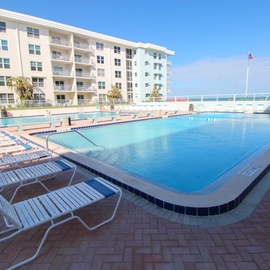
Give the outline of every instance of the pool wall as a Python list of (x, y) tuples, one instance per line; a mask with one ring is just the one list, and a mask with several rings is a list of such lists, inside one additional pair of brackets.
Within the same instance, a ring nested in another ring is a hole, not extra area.
[[(147, 182), (142, 181), (138, 178), (128, 173), (102, 162), (54, 144), (50, 142), (50, 146), (53, 146), (54, 152), (63, 157), (89, 171), (96, 174), (129, 191), (162, 208), (171, 211), (182, 214), (196, 216), (208, 216), (221, 214), (229, 211), (237, 207), (270, 169), (269, 161), (270, 159), (270, 149), (265, 152), (255, 160), (251, 162), (228, 181), (218, 189), (206, 194), (186, 193), (179, 193), (167, 190)], [(32, 136), (33, 135), (56, 132), (57, 130), (34, 133), (24, 137), (44, 147), (45, 141)], [(77, 130), (94, 126), (70, 128), (72, 130)]]

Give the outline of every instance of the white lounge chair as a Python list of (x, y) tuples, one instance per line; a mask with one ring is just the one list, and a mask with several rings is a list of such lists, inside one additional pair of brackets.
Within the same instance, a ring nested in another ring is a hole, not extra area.
[[(0, 195), (0, 214), (3, 216), (8, 228), (0, 232), (2, 234), (10, 233), (8, 235), (0, 239), (0, 242), (2, 242), (30, 229), (45, 223), (50, 222), (50, 225), (43, 237), (35, 254), (31, 257), (7, 269), (15, 269), (35, 259), (38, 255), (50, 231), (57, 226), (76, 218), (86, 229), (92, 231), (109, 222), (113, 219), (118, 208), (122, 193), (121, 189), (115, 186), (101, 178), (94, 178), (94, 179), (81, 183), (54, 191), (37, 197), (13, 204), (9, 203), (4, 197)], [(113, 195), (118, 194), (119, 196), (112, 214), (111, 217), (92, 227), (89, 227), (79, 216), (74, 214), (74, 211), (82, 208)], [(59, 217), (63, 217), (65, 215), (69, 216), (59, 220)]]
[(0, 145), (0, 147), (6, 147), (10, 146), (22, 144), (27, 142), (23, 141), (25, 140), (19, 139), (8, 139), (6, 140), (1, 140)]
[(3, 189), (8, 186), (16, 184), (20, 185), (16, 188), (10, 201), (12, 202), (17, 192), (21, 187), (36, 183), (40, 184), (49, 192), (51, 191), (44, 185), (42, 181), (55, 177), (57, 173), (68, 170), (72, 169), (73, 171), (72, 175), (68, 183), (68, 187), (72, 181), (76, 171), (76, 165), (64, 159), (59, 159), (61, 160), (57, 160), (43, 163), (30, 166), (17, 169), (3, 172), (0, 173), (0, 189), (4, 190)]
[(36, 151), (26, 152), (25, 153), (10, 155), (5, 155), (1, 157), (0, 158), (0, 171), (1, 173), (4, 169), (16, 166), (20, 166), (20, 164), (27, 162), (39, 161), (40, 159), (45, 158), (49, 158), (49, 162), (51, 160), (52, 154), (44, 150), (40, 150)]
[(0, 155), (5, 155), (15, 153), (21, 153), (25, 151), (31, 150), (35, 150), (39, 147), (31, 143), (23, 143), (25, 144), (21, 144), (12, 146), (4, 147), (0, 147)]

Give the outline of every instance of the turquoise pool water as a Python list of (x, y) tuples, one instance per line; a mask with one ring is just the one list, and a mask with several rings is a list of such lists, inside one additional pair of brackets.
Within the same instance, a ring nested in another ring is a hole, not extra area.
[(161, 119), (133, 122), (122, 124), (117, 124), (79, 130), (82, 134), (97, 144), (106, 148), (92, 146), (76, 134), (61, 134), (52, 136), (50, 140), (69, 148), (83, 153), (137, 176), (142, 179), (169, 189), (181, 192), (193, 192), (201, 190), (221, 178), (231, 177), (230, 170), (242, 163), (252, 155), (259, 155), (270, 141), (270, 115), (221, 113), (219, 114), (204, 114), (189, 116), (172, 117)]
[(59, 121), (64, 117), (71, 117), (71, 120), (77, 120), (89, 118), (100, 117), (104, 117), (109, 116), (115, 114), (112, 112), (92, 112), (90, 113), (80, 113), (64, 114), (52, 115), (48, 117), (44, 116), (23, 117), (2, 118), (0, 118), (0, 126), (15, 125), (17, 124), (38, 123), (50, 122), (52, 119), (58, 121)]

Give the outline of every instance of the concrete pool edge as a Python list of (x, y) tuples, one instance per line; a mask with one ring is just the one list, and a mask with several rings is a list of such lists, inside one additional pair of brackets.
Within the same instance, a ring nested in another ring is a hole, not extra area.
[[(81, 167), (98, 175), (139, 196), (153, 204), (164, 209), (181, 214), (196, 216), (209, 216), (222, 214), (234, 209), (240, 204), (249, 193), (260, 181), (270, 168), (269, 162), (270, 158), (270, 150), (265, 151), (264, 153), (241, 170), (233, 177), (218, 189), (207, 194), (185, 193), (179, 193), (167, 190), (147, 182), (142, 181), (136, 177), (112, 166), (78, 153), (55, 145), (55, 153), (66, 158)], [(44, 147), (45, 142), (30, 135), (25, 138)]]

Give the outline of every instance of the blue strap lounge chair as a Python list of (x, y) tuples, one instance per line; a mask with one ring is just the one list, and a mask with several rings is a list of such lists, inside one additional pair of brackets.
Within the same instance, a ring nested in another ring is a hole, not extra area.
[(14, 198), (17, 192), (21, 187), (36, 183), (40, 184), (49, 192), (51, 191), (44, 185), (43, 181), (55, 177), (57, 173), (68, 170), (73, 170), (72, 175), (68, 183), (68, 187), (70, 185), (74, 177), (77, 166), (72, 163), (63, 159), (59, 159), (61, 160), (57, 160), (43, 163), (25, 167), (13, 170), (2, 172), (0, 174), (0, 188), (3, 190), (5, 187), (16, 184), (20, 185), (16, 188), (10, 201), (11, 203)]
[(32, 151), (19, 154), (9, 155), (0, 156), (0, 172), (4, 171), (3, 170), (8, 168), (17, 166), (18, 167), (22, 165), (20, 164), (25, 164), (27, 161), (28, 163), (36, 161), (37, 162), (41, 159), (45, 158), (49, 158), (49, 162), (51, 160), (52, 156), (53, 155), (45, 150), (38, 150), (36, 151)]
[(27, 142), (27, 143), (20, 144), (11, 146), (4, 147), (0, 147), (0, 155), (6, 155), (16, 153), (21, 153), (25, 151), (31, 150), (35, 150), (39, 148), (35, 145)]
[[(6, 236), (0, 239), (0, 243), (17, 235), (20, 233), (45, 223), (50, 222), (50, 225), (43, 237), (35, 254), (31, 257), (12, 266), (7, 269), (15, 269), (35, 259), (38, 255), (50, 231), (57, 226), (76, 218), (87, 230), (92, 231), (111, 221), (114, 217), (118, 208), (122, 193), (121, 189), (115, 186), (101, 178), (94, 178), (94, 179), (71, 186), (60, 189), (37, 197), (13, 204), (9, 203), (4, 197), (0, 195), (0, 213), (8, 223), (6, 229), (0, 232), (1, 234), (5, 233)], [(112, 215), (107, 219), (92, 227), (89, 227), (79, 216), (74, 214), (74, 211), (90, 205), (113, 195), (117, 193), (118, 197)], [(64, 218), (63, 216), (68, 215)]]

